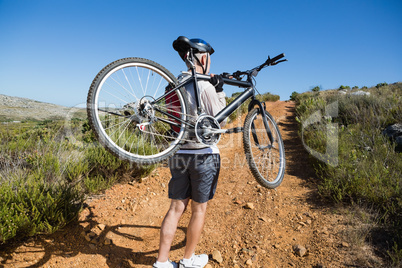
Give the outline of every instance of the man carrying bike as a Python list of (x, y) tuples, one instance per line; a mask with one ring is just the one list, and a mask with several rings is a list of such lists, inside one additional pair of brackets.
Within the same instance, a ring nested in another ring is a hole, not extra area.
[[(184, 255), (179, 264), (179, 268), (204, 267), (208, 262), (207, 254), (195, 255), (195, 248), (199, 241), (204, 224), (207, 203), (215, 194), (220, 168), (220, 159), (219, 150), (216, 145), (207, 146), (197, 141), (194, 135), (190, 135), (189, 140), (174, 156), (169, 159), (169, 166), (172, 177), (169, 183), (169, 196), (171, 204), (162, 224), (160, 236), (160, 246), (157, 260), (153, 266), (155, 268), (177, 268), (177, 264), (168, 259), (170, 249), (177, 227), (179, 219), (185, 210), (191, 198), (191, 218), (187, 229), (186, 244)], [(198, 97), (203, 113), (214, 116), (226, 106), (225, 94), (222, 90), (222, 77), (212, 75), (211, 83), (207, 81), (198, 81), (196, 85), (188, 84), (185, 88), (188, 101), (190, 105), (190, 114), (196, 118), (198, 113), (196, 101)], [(209, 56), (215, 52), (208, 43), (201, 39), (191, 39), (181, 36), (173, 42), (173, 46), (187, 65), (189, 72), (184, 72), (180, 79), (179, 83), (191, 75), (191, 71), (204, 74), (209, 74), (211, 60)], [(195, 87), (197, 85), (199, 94), (197, 97)]]

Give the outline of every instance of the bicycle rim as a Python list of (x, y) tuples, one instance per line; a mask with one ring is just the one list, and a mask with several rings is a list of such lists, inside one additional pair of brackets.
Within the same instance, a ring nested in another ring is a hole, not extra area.
[[(264, 111), (265, 116), (268, 122), (269, 130), (267, 131), (263, 122), (262, 114), (258, 108), (257, 108), (250, 111), (245, 120), (244, 133), (243, 140), (245, 153), (251, 172), (259, 183), (264, 187), (273, 189), (279, 186), (283, 179), (285, 168), (285, 155), (283, 143), (278, 127), (271, 115), (268, 112)], [(272, 142), (269, 136), (269, 131), (272, 136)]]
[[(175, 119), (186, 120), (187, 105), (181, 90), (177, 90), (166, 96), (161, 98), (165, 94), (167, 85), (176, 83), (175, 78), (168, 70), (156, 63), (145, 59), (135, 58), (126, 58), (114, 62), (105, 67), (97, 76), (92, 83), (88, 96), (88, 116), (92, 127), (100, 143), (119, 158), (142, 164), (153, 164), (162, 161), (173, 154), (178, 149), (185, 134), (185, 124)], [(172, 113), (177, 119), (171, 118)]]

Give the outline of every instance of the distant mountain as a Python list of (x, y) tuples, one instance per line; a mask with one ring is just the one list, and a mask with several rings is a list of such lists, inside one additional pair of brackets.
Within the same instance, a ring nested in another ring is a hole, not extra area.
[(71, 108), (63, 106), (47, 103), (41, 102), (26, 98), (14, 97), (4, 95), (0, 94), (0, 121), (12, 121), (35, 120), (43, 121), (44, 120), (57, 120), (76, 117), (83, 118), (85, 117), (85, 110), (81, 109)]

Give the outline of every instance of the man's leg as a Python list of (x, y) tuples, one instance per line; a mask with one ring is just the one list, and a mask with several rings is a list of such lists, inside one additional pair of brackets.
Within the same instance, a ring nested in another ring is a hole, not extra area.
[(162, 223), (160, 234), (160, 243), (159, 252), (158, 256), (157, 261), (162, 262), (167, 262), (169, 253), (174, 237), (175, 233), (177, 229), (178, 222), (181, 216), (185, 210), (187, 205), (189, 201), (189, 198), (182, 200), (176, 200), (172, 199), (170, 207)]
[(193, 200), (191, 205), (192, 211), (192, 215), (188, 227), (186, 241), (186, 245), (184, 257), (186, 259), (190, 259), (195, 251), (196, 246), (200, 239), (203, 228), (207, 206), (207, 202), (203, 203), (199, 203), (194, 201)]

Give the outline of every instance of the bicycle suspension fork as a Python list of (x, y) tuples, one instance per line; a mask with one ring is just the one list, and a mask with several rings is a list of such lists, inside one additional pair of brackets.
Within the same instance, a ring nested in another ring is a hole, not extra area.
[[(249, 105), (248, 110), (249, 112), (257, 105), (260, 113), (262, 117), (264, 126), (267, 132), (267, 134), (272, 145), (274, 142), (274, 141), (270, 127), (267, 119), (265, 115), (266, 108), (265, 103), (262, 103), (258, 100), (254, 98), (254, 95)], [(251, 126), (252, 128), (252, 134), (257, 147), (259, 147), (259, 143), (255, 128), (254, 124), (253, 122)]]

